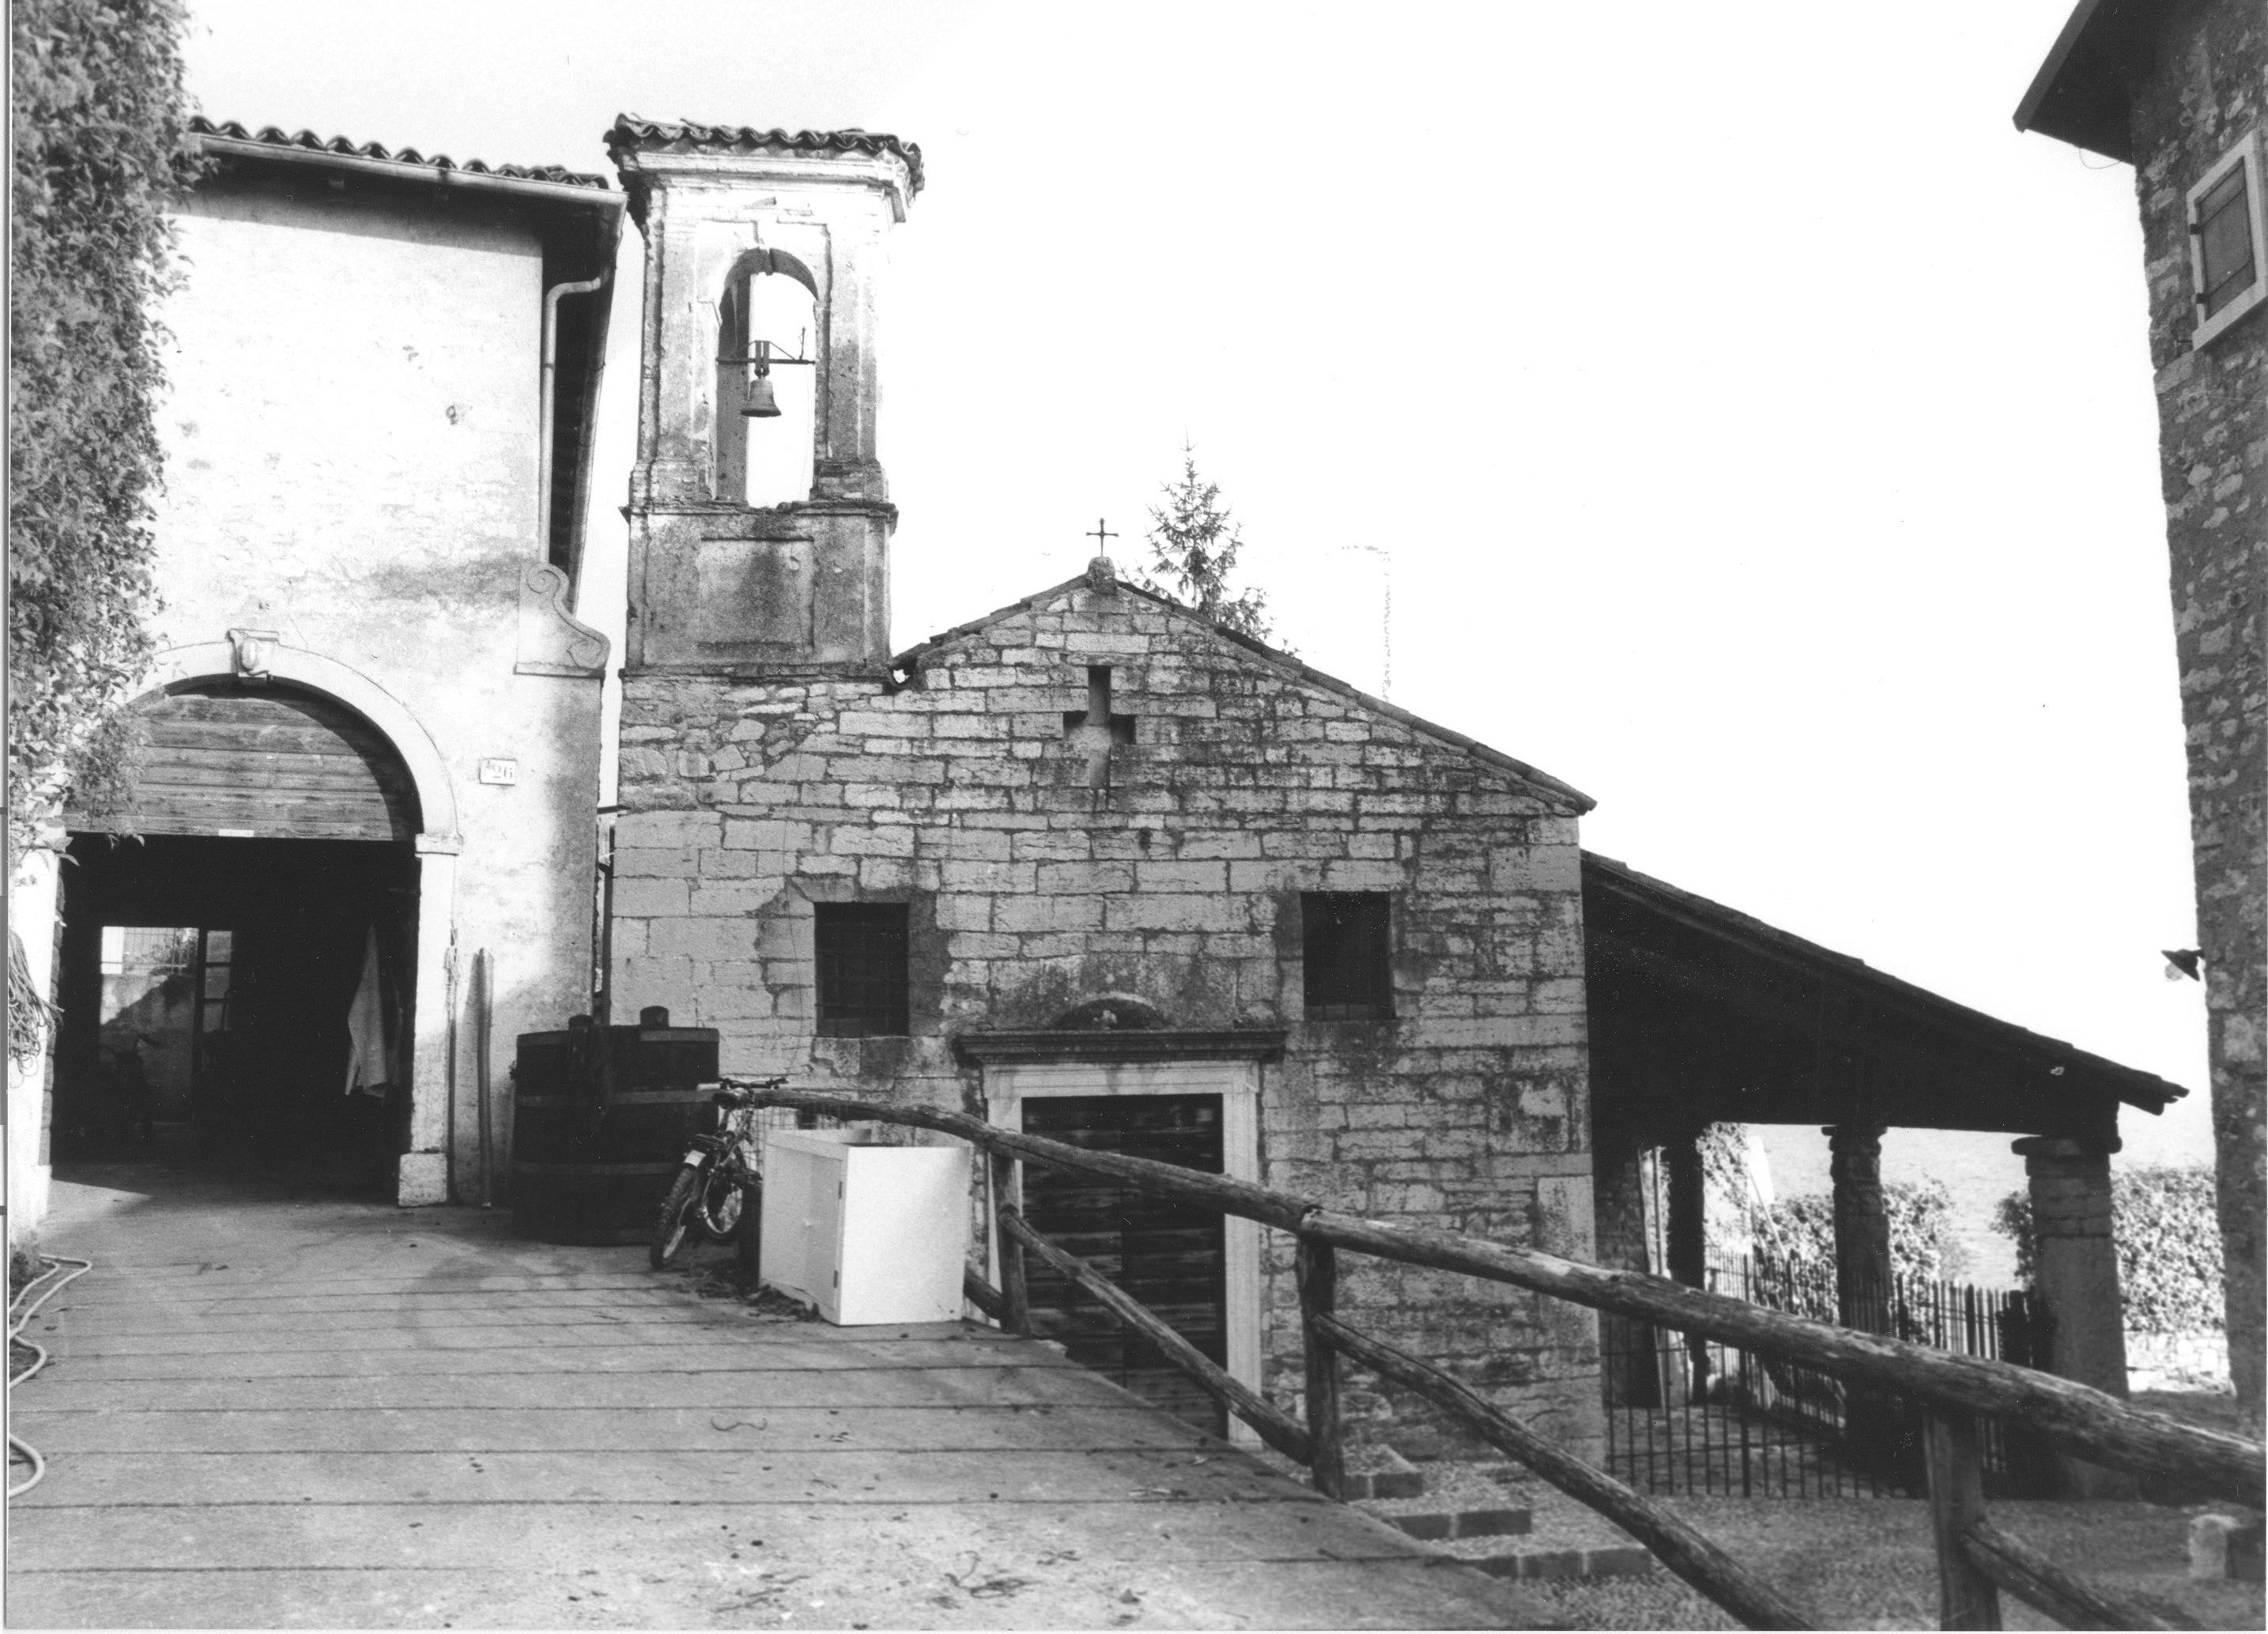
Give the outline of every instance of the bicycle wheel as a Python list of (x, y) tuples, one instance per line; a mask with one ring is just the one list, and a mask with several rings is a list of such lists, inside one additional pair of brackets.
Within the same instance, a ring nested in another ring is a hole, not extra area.
[(745, 1221), (745, 1203), (741, 1179), (737, 1174), (721, 1167), (710, 1170), (703, 1176), (695, 1206), (696, 1218), (703, 1233), (715, 1242), (728, 1243), (738, 1240)]
[(708, 1172), (706, 1165), (699, 1168), (686, 1167), (679, 1170), (658, 1216), (650, 1249), (650, 1265), (656, 1270), (666, 1269), (678, 1255), (690, 1232), (695, 1229), (694, 1210), (703, 1178)]

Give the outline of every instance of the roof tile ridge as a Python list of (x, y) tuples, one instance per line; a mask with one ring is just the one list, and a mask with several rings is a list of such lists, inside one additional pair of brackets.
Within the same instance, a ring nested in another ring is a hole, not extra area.
[(358, 143), (342, 135), (325, 138), (308, 128), (290, 133), (273, 124), (250, 129), (237, 121), (216, 121), (197, 114), (187, 121), (190, 134), (256, 145), (336, 155), (443, 172), (453, 171), (517, 180), (529, 180), (598, 190), (611, 190), (608, 179), (601, 174), (572, 171), (560, 165), (490, 164), (476, 158), (460, 162), (442, 152), (426, 156), (412, 146), (392, 150), (375, 141)]

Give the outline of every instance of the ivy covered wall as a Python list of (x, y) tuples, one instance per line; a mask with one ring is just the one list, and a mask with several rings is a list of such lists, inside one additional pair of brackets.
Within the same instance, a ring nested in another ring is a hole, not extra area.
[(12, 8), (10, 431), (8, 835), (11, 871), (27, 849), (49, 841), (64, 796), (75, 788), (98, 808), (129, 768), (116, 710), (150, 656), (146, 619), (152, 608), (149, 498), (161, 477), (153, 415), (164, 385), (155, 306), (170, 277), (166, 213), (196, 172), (197, 158), (188, 131), (178, 41), (183, 14), (173, 0), (18, 0)]

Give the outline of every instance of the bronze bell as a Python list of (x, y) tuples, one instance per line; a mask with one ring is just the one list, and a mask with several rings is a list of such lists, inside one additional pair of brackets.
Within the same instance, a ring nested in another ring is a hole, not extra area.
[(746, 394), (740, 411), (744, 416), (769, 418), (780, 416), (781, 410), (777, 401), (771, 379), (768, 372), (759, 372), (747, 384)]

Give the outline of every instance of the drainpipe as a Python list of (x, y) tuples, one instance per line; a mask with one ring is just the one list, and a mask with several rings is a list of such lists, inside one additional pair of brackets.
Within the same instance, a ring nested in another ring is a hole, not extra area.
[(594, 907), (595, 916), (594, 940), (598, 953), (592, 1005), (594, 1025), (601, 1030), (610, 1025), (612, 955), (612, 924), (615, 881), (615, 817), (622, 808), (617, 804), (597, 807), (601, 829)]
[(539, 504), (538, 534), (540, 555), (548, 561), (552, 522), (552, 490), (554, 481), (554, 443), (558, 302), (563, 296), (595, 293), (606, 282), (605, 273), (590, 280), (563, 283), (547, 289), (543, 299), (540, 386)]
[(459, 1149), (456, 1121), (459, 1103), (459, 1073), (457, 1058), (459, 1041), (459, 962), (456, 931), (453, 924), (444, 962), (446, 1053), (445, 1138), (446, 1194), (453, 1203), (458, 1199), (455, 1163)]
[(474, 1001), (478, 1019), (475, 1049), (478, 1104), (479, 1206), (485, 1210), (492, 1205), (493, 1167), (490, 1099), (491, 1092), (491, 1043), (493, 994), (493, 958), (487, 948), (475, 951), (473, 968)]

